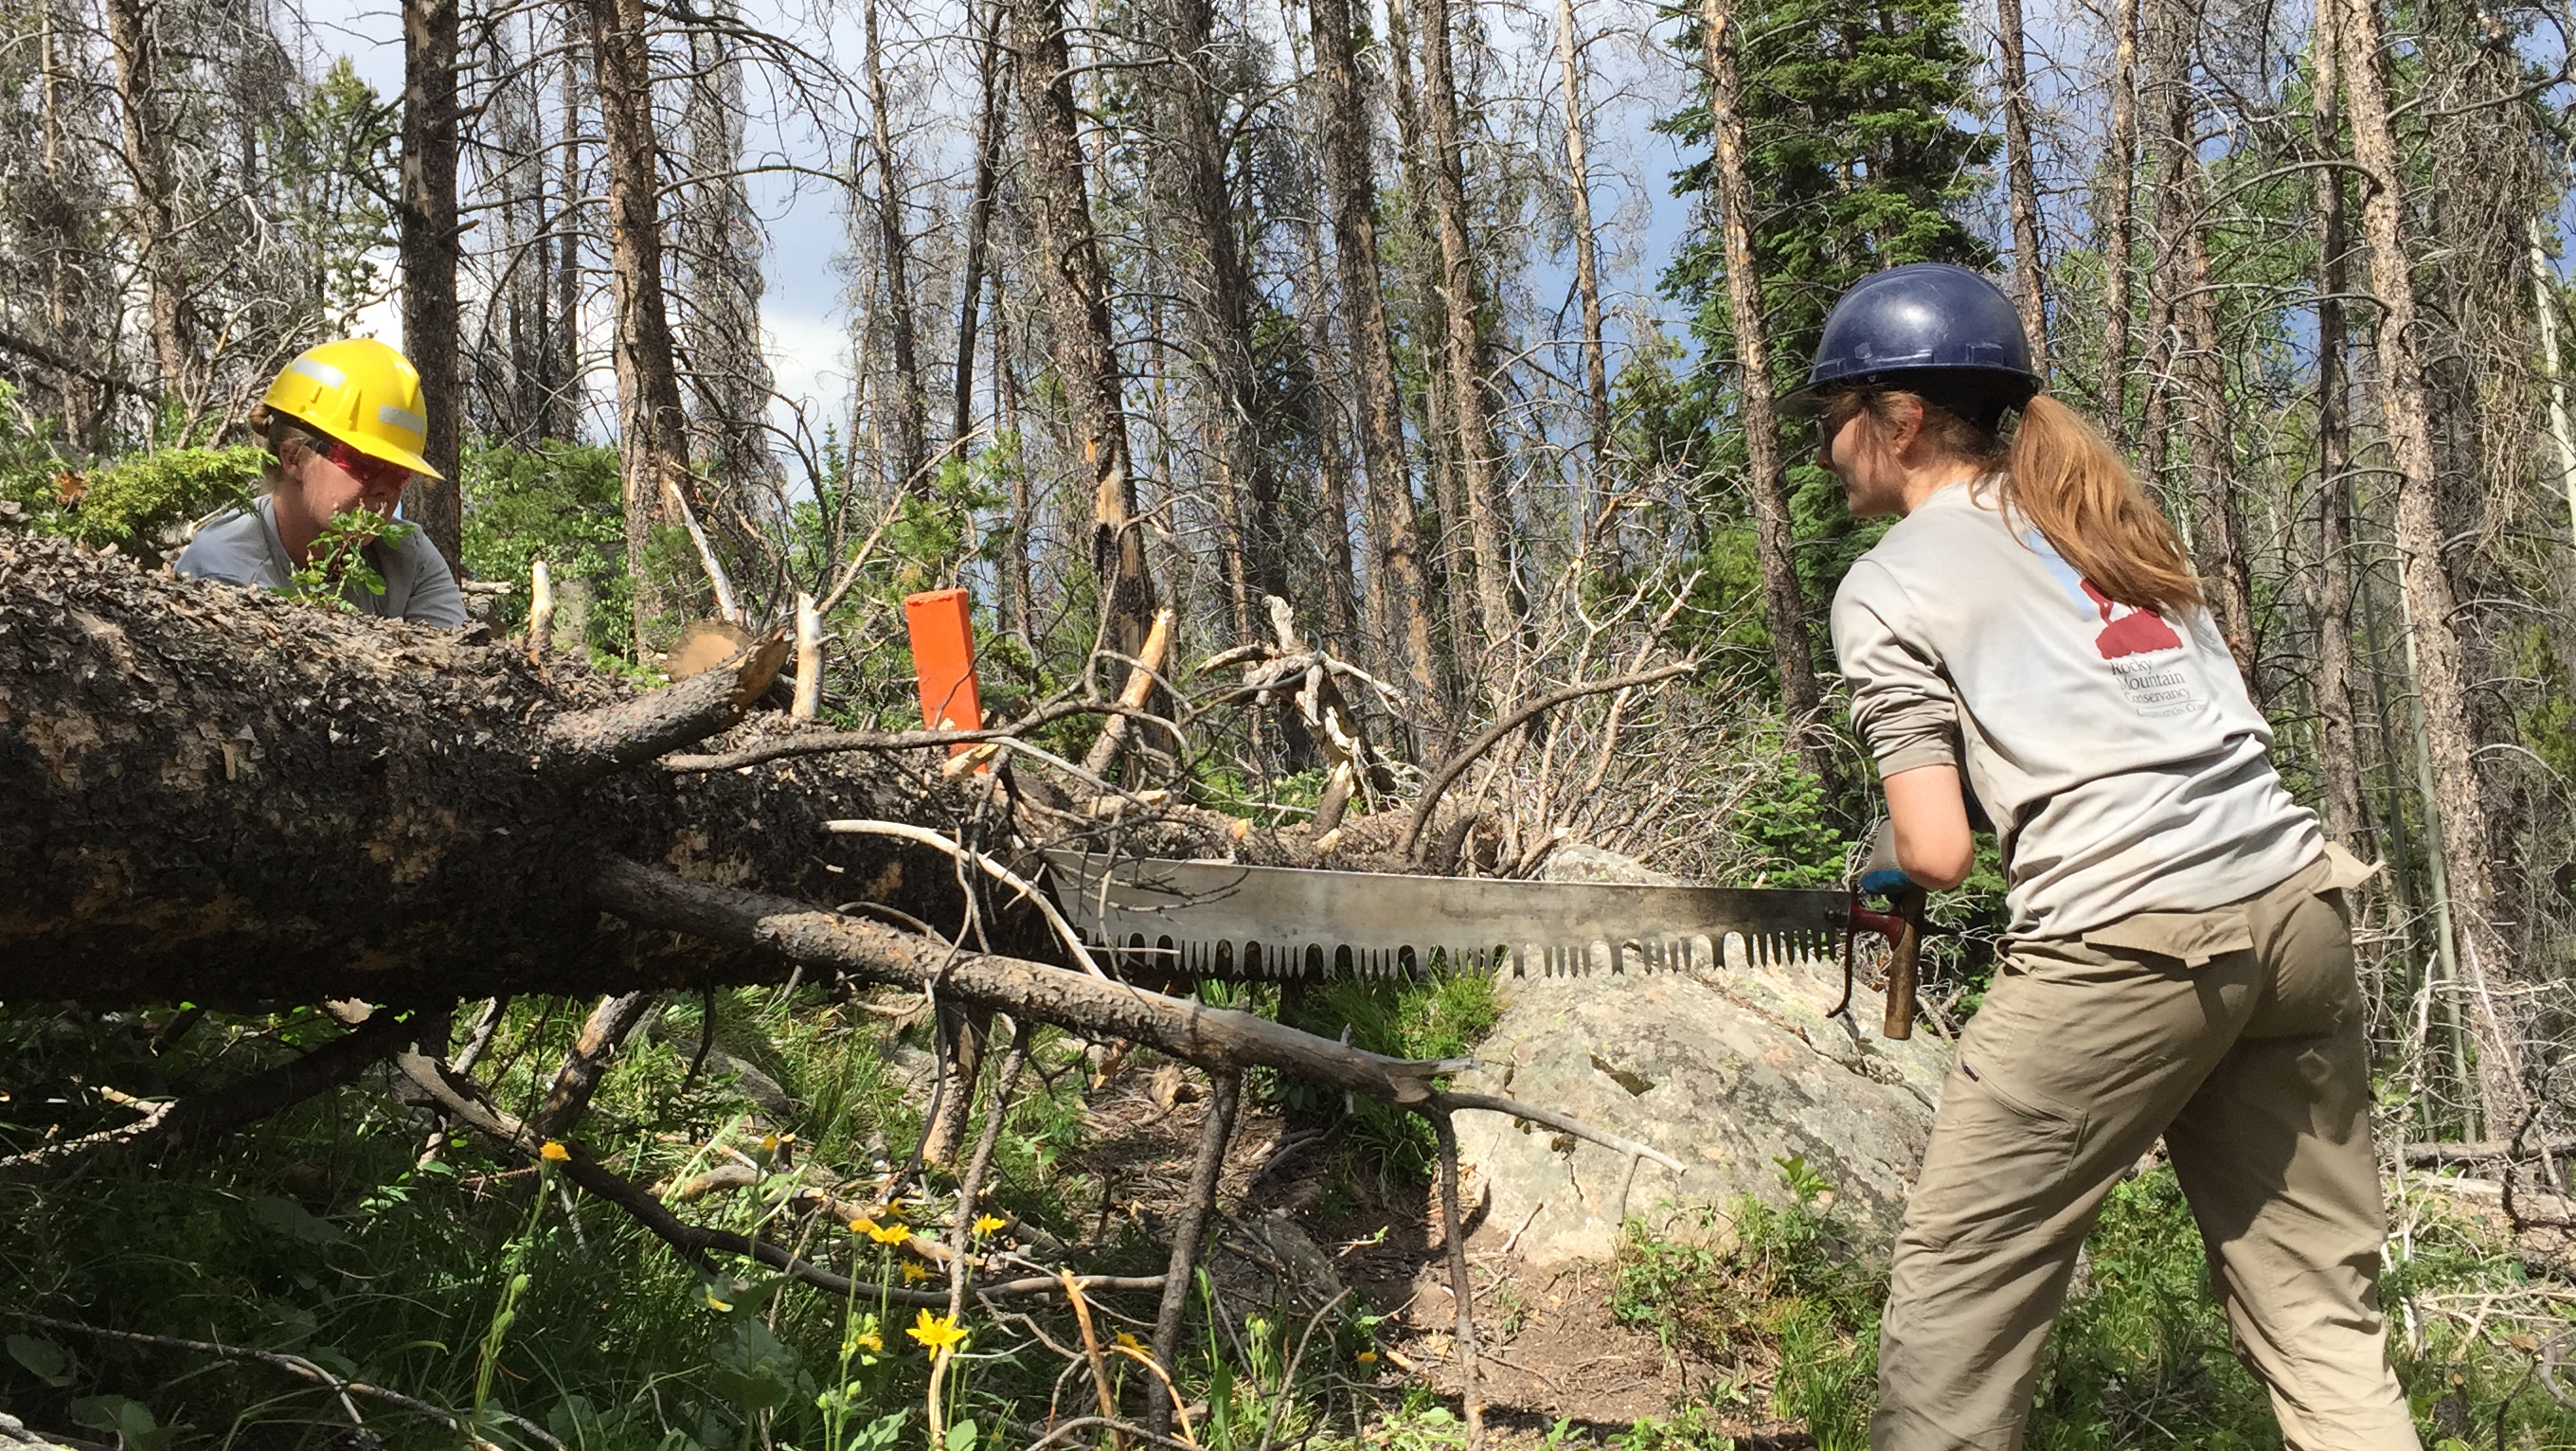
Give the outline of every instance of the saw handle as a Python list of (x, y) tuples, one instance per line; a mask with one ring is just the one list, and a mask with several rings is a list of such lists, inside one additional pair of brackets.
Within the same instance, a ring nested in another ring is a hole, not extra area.
[(1843, 1000), (1829, 1016), (1840, 1016), (1849, 1006), (1854, 966), (1853, 937), (1862, 930), (1880, 935), (1891, 944), (1891, 956), (1882, 1029), (1884, 1038), (1902, 1041), (1910, 1037), (1919, 980), (1919, 957), (1928, 893), (1909, 883), (1894, 894), (1889, 913), (1861, 907), (1856, 897), (1849, 911), (1844, 953), (1845, 984)]
[(1896, 892), (1893, 903), (1897, 931), (1889, 935), (1892, 949), (1885, 998), (1885, 1013), (1882, 1029), (1885, 1039), (1901, 1041), (1911, 1037), (1919, 980), (1919, 956), (1928, 895), (1923, 888), (1909, 884)]

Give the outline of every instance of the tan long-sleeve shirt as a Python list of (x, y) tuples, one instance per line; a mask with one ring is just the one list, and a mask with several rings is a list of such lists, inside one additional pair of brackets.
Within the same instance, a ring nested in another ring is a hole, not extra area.
[(2272, 737), (2205, 610), (2183, 621), (2109, 602), (2024, 522), (2017, 536), (1988, 489), (1963, 481), (1936, 492), (1852, 566), (1835, 599), (1831, 628), (1856, 727), (1888, 775), (1936, 763), (1960, 766), (2003, 843), (2014, 937), (2072, 937), (2138, 911), (2197, 911), (2237, 901), (2275, 885), (2320, 855), (2323, 837), (2313, 814), (2290, 798), (2267, 758)]

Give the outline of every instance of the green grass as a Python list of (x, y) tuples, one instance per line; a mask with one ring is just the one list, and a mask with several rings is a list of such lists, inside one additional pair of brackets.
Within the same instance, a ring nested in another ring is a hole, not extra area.
[[(42, 1427), (122, 1433), (136, 1451), (323, 1446), (346, 1425), (332, 1398), (272, 1368), (34, 1328), (6, 1311), (300, 1355), (334, 1371), (468, 1412), (480, 1401), (494, 1440), (523, 1440), (492, 1412), (524, 1416), (581, 1451), (880, 1451), (925, 1445), (926, 1357), (903, 1333), (910, 1311), (791, 1285), (734, 1259), (701, 1273), (610, 1206), (553, 1192), (546, 1176), (465, 1142), (416, 1167), (430, 1126), (376, 1080), (318, 1099), (201, 1154), (96, 1151), (35, 1174), (0, 1175), (0, 1405)], [(1775, 1202), (1743, 1201), (1694, 1244), (1629, 1230), (1617, 1262), (1612, 1312), (1702, 1367), (1689, 1402), (1623, 1437), (1631, 1451), (1718, 1445), (1746, 1424), (1801, 1427), (1823, 1448), (1864, 1445), (1885, 1268), (1855, 1247), (1813, 1171), (1787, 1160)], [(777, 1080), (798, 1106), (768, 1123), (721, 1072), (687, 1073), (704, 1023), (700, 999), (671, 998), (659, 1029), (630, 1040), (578, 1137), (619, 1171), (647, 1184), (708, 1166), (717, 1142), (787, 1167), (818, 1163), (859, 1198), (918, 1138), (919, 1102), (886, 1066), (882, 1021), (819, 995), (760, 989), (714, 995), (714, 1042)], [(2229, 1353), (2191, 1221), (2170, 1173), (2157, 1170), (2114, 1191), (2047, 1359), (2028, 1443), (2035, 1448), (2276, 1446), (2265, 1398)], [(2569, 1302), (2533, 1295), (2518, 1264), (2465, 1223), (2417, 1214), (2384, 1279), (2401, 1369), (2420, 1418), (2489, 1445), (2502, 1406), (2508, 1449), (2576, 1447), (2576, 1422), (2522, 1376)], [(131, 1121), (97, 1086), (157, 1097), (236, 1078), (339, 1031), (313, 1014), (207, 1018), (175, 1045), (153, 1046), (171, 1014), (88, 1016), (21, 1008), (0, 1010), (0, 1151)], [(1457, 1444), (1461, 1427), (1424, 1393), (1356, 1388), (1336, 1376), (1372, 1345), (1373, 1316), (1349, 1306), (1288, 1370), (1304, 1321), (1269, 1312), (1194, 1336), (1177, 1371), (1210, 1451), (1321, 1442), (1427, 1451)], [(1077, 1241), (1117, 1189), (1085, 1173), (1081, 1045), (1047, 1035), (1000, 1141), (992, 1190), (1003, 1208)], [(1461, 977), (1433, 984), (1340, 984), (1306, 995), (1299, 1020), (1380, 1052), (1432, 1058), (1466, 1052), (1496, 1015), (1490, 982)], [(1012, 1444), (1010, 1428), (1089, 1401), (1083, 1377), (1058, 1388), (1062, 1362), (1009, 1325), (971, 1309), (969, 1355), (948, 1376), (949, 1418), (986, 1446)], [(500, 1104), (523, 1113), (537, 1101), (580, 1024), (584, 1004), (530, 1000), (511, 1007), (481, 1070)], [(692, 1220), (772, 1235), (833, 1267), (887, 1279), (889, 1253), (783, 1210), (787, 1178), (688, 1206)], [(1412, 1119), (1363, 1104), (1347, 1127), (1343, 1173), (1423, 1174), (1431, 1147)], [(1113, 1215), (1113, 1238), (1085, 1263), (1114, 1273), (1156, 1270), (1163, 1249)], [(367, 1405), (369, 1425), (399, 1451), (459, 1444), (430, 1421)], [(1060, 1344), (1074, 1337), (1060, 1305), (1027, 1304)], [(2466, 1306), (2519, 1307), (2471, 1331)], [(1273, 1083), (1255, 1090), (1292, 1102), (1308, 1090)], [(1150, 1316), (1150, 1295), (1115, 1307)]]
[[(1675, 1416), (1641, 1424), (1629, 1439), (1634, 1451), (1725, 1443), (1729, 1421), (1794, 1422), (1824, 1448), (1863, 1447), (1874, 1392), (1878, 1308), (1885, 1294), (1885, 1265), (1852, 1251), (1803, 1165), (1787, 1163), (1784, 1207), (1746, 1198), (1713, 1225), (1715, 1245), (1660, 1238), (1631, 1223), (1617, 1260), (1612, 1313), (1717, 1372)], [(2026, 1444), (2038, 1451), (2166, 1447), (2277, 1448), (2280, 1436), (2262, 1388), (2231, 1353), (2224, 1318), (2210, 1291), (2200, 1240), (2172, 1171), (2162, 1167), (2117, 1186), (2087, 1246), (2087, 1275), (2064, 1309), (2046, 1352)], [(2566, 1318), (2569, 1302), (2532, 1294), (2518, 1262), (2461, 1221), (2435, 1217), (2393, 1255), (2381, 1288), (2390, 1311), (2392, 1354), (2429, 1448), (2444, 1444), (2439, 1427), (2475, 1426), (2478, 1445), (2493, 1445), (2501, 1408), (2504, 1447), (2527, 1451), (2576, 1446), (2576, 1418), (2523, 1379), (2538, 1341), (2526, 1333), (2481, 1332), (2429, 1307), (2480, 1295)], [(2417, 1349), (2404, 1330), (2410, 1316), (2431, 1328)]]

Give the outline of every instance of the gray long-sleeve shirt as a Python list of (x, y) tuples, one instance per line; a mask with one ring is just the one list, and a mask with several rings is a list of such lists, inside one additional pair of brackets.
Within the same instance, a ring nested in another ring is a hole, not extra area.
[(2139, 911), (2198, 911), (2234, 902), (2281, 882), (2323, 850), (2315, 815), (2291, 800), (2267, 758), (2272, 736), (2204, 609), (2182, 622), (2107, 601), (2025, 521), (2018, 538), (1986, 488), (1960, 482), (1936, 492), (1852, 566), (1835, 599), (1831, 627), (1856, 726), (1887, 775), (1936, 763), (1958, 765), (2002, 838), (2014, 937), (2071, 937)]
[[(218, 517), (200, 530), (173, 567), (181, 577), (213, 579), (248, 587), (282, 590), (289, 588), (295, 567), (276, 528), (273, 498), (262, 496), (250, 511), (235, 511)], [(386, 591), (373, 595), (352, 583), (345, 586), (340, 597), (364, 614), (447, 628), (461, 628), (468, 619), (463, 595), (437, 548), (416, 528), (398, 543), (379, 546), (377, 553)]]

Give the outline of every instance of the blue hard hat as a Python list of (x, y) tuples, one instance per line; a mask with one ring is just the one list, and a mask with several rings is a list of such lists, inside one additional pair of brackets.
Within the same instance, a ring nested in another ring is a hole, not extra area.
[(2004, 410), (2024, 405), (2041, 387), (2018, 310), (1992, 281), (1972, 269), (1944, 263), (1914, 263), (1876, 272), (1847, 288), (1828, 317), (1807, 382), (1782, 400), (1790, 411), (1813, 411), (1823, 394), (1841, 387), (1888, 386), (1920, 392), (1991, 429)]

